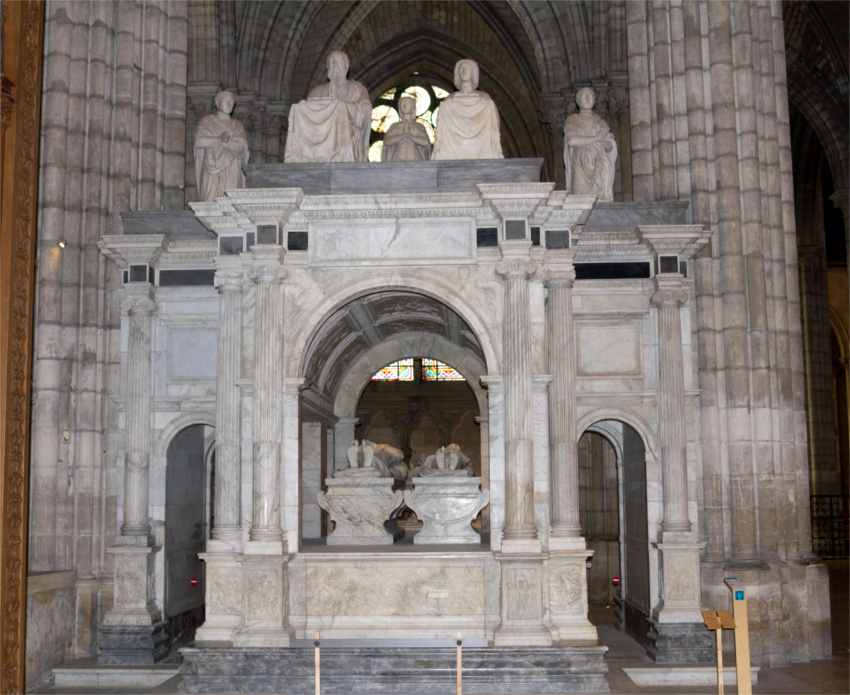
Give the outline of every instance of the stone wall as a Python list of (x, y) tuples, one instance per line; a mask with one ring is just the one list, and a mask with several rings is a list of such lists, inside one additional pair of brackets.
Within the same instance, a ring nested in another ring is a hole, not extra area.
[(75, 629), (76, 571), (64, 571), (29, 574), (27, 581), (26, 681), (26, 687), (28, 691), (54, 667), (74, 658)]

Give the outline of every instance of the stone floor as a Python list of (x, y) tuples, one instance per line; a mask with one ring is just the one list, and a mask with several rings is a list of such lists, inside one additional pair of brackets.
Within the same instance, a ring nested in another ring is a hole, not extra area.
[[(762, 669), (758, 675), (758, 682), (753, 688), (753, 695), (847, 695), (850, 691), (850, 585), (850, 564), (846, 561), (827, 561), (830, 574), (833, 648), (833, 659), (794, 665), (786, 667)], [(614, 628), (603, 610), (594, 612), (594, 620), (598, 623), (600, 637), (610, 649), (605, 658), (609, 668), (608, 678), (610, 693), (628, 695), (712, 695), (718, 692), (716, 686), (694, 687), (639, 687), (625, 674), (624, 669), (651, 666), (652, 662), (635, 642)], [(29, 692), (42, 694), (71, 695), (96, 695), (112, 693), (122, 693), (130, 695), (178, 694), (180, 676), (176, 676), (154, 688), (129, 688), (103, 687), (99, 688), (43, 687)], [(725, 695), (736, 695), (737, 687), (726, 685)], [(83, 660), (79, 665), (84, 668), (94, 660)], [(733, 664), (727, 664), (727, 668), (733, 668)]]

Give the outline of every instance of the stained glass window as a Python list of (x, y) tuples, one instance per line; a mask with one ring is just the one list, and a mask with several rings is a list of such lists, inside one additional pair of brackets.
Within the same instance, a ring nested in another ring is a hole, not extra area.
[(465, 379), (459, 372), (449, 365), (434, 359), (423, 358), (422, 362), (423, 368), (423, 379), (433, 381), (464, 381)]
[(448, 91), (430, 83), (431, 81), (423, 75), (416, 73), (404, 81), (402, 85), (392, 88), (379, 97), (372, 113), (371, 143), (368, 157), (369, 161), (380, 162), (384, 135), (392, 124), (400, 121), (398, 106), (399, 99), (403, 96), (412, 96), (416, 101), (416, 120), (425, 126), (432, 144), (435, 138), (437, 117), (440, 103), (449, 95)]
[(385, 366), (374, 375), (371, 380), (376, 381), (413, 381), (413, 358), (406, 358)]

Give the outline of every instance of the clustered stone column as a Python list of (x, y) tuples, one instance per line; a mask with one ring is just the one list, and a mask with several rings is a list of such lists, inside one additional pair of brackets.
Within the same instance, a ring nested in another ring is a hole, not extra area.
[(157, 307), (153, 299), (153, 287), (147, 283), (128, 285), (123, 289), (122, 308), (129, 316), (126, 418), (125, 466), (124, 481), (124, 522), (121, 527), (122, 536), (148, 536), (150, 532), (147, 504), (148, 498), (148, 475), (150, 459), (151, 389), (151, 317)]
[(688, 502), (685, 425), (685, 399), (680, 308), (689, 298), (682, 284), (682, 277), (677, 275), (670, 277), (655, 276), (655, 290), (650, 302), (658, 308), (659, 372), (659, 435), (663, 475), (663, 509), (662, 532), (686, 532), (692, 530), (688, 514)]
[(252, 527), (249, 534), (250, 542), (263, 544), (262, 553), (280, 554), (282, 542), (280, 472), (281, 467), (282, 363), (283, 280), (285, 276), (282, 266), (280, 246), (256, 247), (249, 275), (256, 285), (254, 345), (253, 436), (253, 506)]
[(551, 479), (552, 535), (556, 537), (572, 537), (580, 535), (578, 492), (579, 483), (578, 474), (576, 421), (577, 417), (575, 388), (576, 364), (572, 307), (572, 288), (575, 278), (575, 272), (571, 260), (562, 267), (547, 267), (547, 281), (548, 295), (547, 318), (549, 336), (548, 353), (548, 367), (553, 379), (549, 388), (550, 400)]
[(240, 391), (236, 381), (241, 376), (243, 299), (242, 283), (243, 273), (241, 259), (225, 256), (216, 258), (217, 268), (215, 283), (220, 296), (219, 314), (218, 365), (216, 413), (216, 461), (215, 526), (212, 530), (213, 540), (232, 542), (241, 540), (241, 511), (240, 498), (241, 482)]

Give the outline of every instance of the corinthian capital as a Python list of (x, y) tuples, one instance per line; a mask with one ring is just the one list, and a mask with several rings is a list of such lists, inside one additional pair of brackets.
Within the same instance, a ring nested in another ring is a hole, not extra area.
[(155, 312), (157, 306), (154, 300), (154, 290), (153, 286), (146, 283), (135, 286), (131, 285), (123, 287), (120, 291), (122, 313), (130, 315), (149, 315)]
[(535, 274), (537, 267), (535, 263), (529, 260), (517, 259), (511, 259), (500, 262), (495, 268), (497, 275), (507, 278), (518, 277), (525, 279), (529, 278)]
[(655, 306), (681, 306), (688, 302), (688, 293), (684, 288), (664, 287), (659, 287), (650, 298), (650, 303)]
[(288, 272), (281, 266), (277, 264), (264, 264), (255, 264), (249, 267), (246, 271), (247, 276), (257, 284), (264, 284), (281, 283), (289, 276)]
[(223, 270), (216, 270), (214, 278), (214, 287), (221, 293), (227, 291), (236, 291), (242, 289), (243, 272), (240, 270), (231, 270), (233, 269)]

